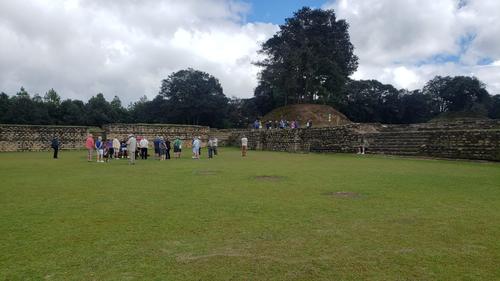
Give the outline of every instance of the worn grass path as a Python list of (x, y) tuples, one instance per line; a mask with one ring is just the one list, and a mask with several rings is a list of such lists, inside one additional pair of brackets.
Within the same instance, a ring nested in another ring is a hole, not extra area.
[(59, 160), (52, 160), (49, 153), (0, 153), (0, 280), (489, 280), (500, 280), (500, 164), (390, 158), (378, 156), (295, 154), (250, 151), (248, 158), (242, 159), (235, 149), (223, 149), (218, 159), (194, 161), (188, 158), (163, 162), (151, 160), (138, 162), (137, 166), (128, 166), (124, 159), (108, 163), (87, 163), (85, 152), (62, 152)]

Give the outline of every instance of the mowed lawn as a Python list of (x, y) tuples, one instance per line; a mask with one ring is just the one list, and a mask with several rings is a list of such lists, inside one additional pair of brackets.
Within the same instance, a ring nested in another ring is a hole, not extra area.
[(0, 280), (489, 280), (500, 280), (500, 164), (428, 160), (335, 154), (297, 154), (250, 151), (248, 158), (242, 159), (236, 149), (223, 149), (216, 159), (191, 160), (187, 154), (183, 159), (162, 162), (153, 160), (139, 161), (130, 167), (125, 159), (106, 163), (86, 162), (86, 152), (60, 152), (60, 160), (52, 160), (50, 153), (0, 153)]

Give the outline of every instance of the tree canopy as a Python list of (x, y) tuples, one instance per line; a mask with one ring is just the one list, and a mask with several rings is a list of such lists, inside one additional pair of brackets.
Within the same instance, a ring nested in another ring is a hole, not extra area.
[(356, 71), (358, 64), (358, 58), (354, 54), (354, 47), (350, 41), (348, 30), (349, 24), (344, 20), (338, 20), (333, 10), (312, 9), (305, 7), (295, 13), (293, 17), (286, 19), (285, 24), (280, 26), (280, 30), (271, 38), (264, 43), (260, 51), (266, 58), (258, 63), (262, 68), (259, 78), (259, 85), (254, 95), (262, 100), (264, 94), (276, 107), (292, 103), (305, 103), (318, 102), (338, 105), (342, 102), (343, 88), (349, 76)]

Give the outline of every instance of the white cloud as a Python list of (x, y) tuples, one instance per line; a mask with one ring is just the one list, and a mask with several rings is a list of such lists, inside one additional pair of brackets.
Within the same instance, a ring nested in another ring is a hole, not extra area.
[(109, 98), (118, 94), (126, 104), (145, 94), (151, 98), (157, 94), (161, 80), (175, 71), (189, 67), (206, 71), (220, 79), (226, 94), (247, 97), (251, 96), (256, 83), (257, 69), (250, 63), (258, 59), (257, 54), (261, 42), (272, 35), (277, 29), (275, 25), (253, 23), (243, 24), (242, 20), (249, 8), (248, 4), (231, 0), (193, 0), (189, 1), (171, 0), (120, 1), (102, 0), (54, 0), (32, 0), (22, 1), (9, 0), (0, 2), (0, 41), (2, 45), (0, 52), (0, 90), (12, 94), (22, 86), (32, 93), (43, 93), (53, 87), (65, 97), (85, 99), (101, 91)]
[[(219, 78), (228, 96), (251, 97), (256, 83), (258, 69), (251, 63), (259, 59), (257, 52), (261, 43), (277, 31), (277, 26), (263, 23), (245, 23), (244, 18), (251, 7), (239, 0), (64, 0), (2, 0), (0, 6), (0, 90), (13, 95), (22, 85), (32, 93), (43, 93), (53, 87), (66, 98), (85, 99), (101, 91), (109, 98), (118, 94), (126, 104), (145, 94), (151, 98), (157, 94), (161, 79), (178, 70), (190, 67), (208, 72)], [(360, 67), (353, 77), (357, 79), (375, 79), (409, 89), (419, 88), (435, 75), (475, 75), (486, 83), (491, 93), (500, 93), (500, 27), (497, 23), (500, 0), (468, 0), (467, 5), (459, 9), (458, 0), (424, 0), (414, 1), (386, 0), (338, 0), (324, 6), (336, 9), (337, 17), (347, 19), (356, 54), (360, 57)], [(433, 59), (436, 55), (447, 56), (454, 55), (460, 58), (457, 62), (438, 63)], [(462, 37), (472, 35), (473, 39), (467, 49), (460, 44)], [(478, 61), (491, 62), (490, 66), (478, 65)]]
[[(458, 0), (427, 0), (411, 1), (389, 0), (338, 0), (325, 4), (325, 8), (333, 8), (339, 18), (346, 19), (350, 26), (351, 39), (355, 47), (355, 53), (360, 57), (360, 66), (357, 72), (353, 75), (353, 79), (376, 79), (386, 83), (391, 83), (398, 87), (413, 89), (422, 87), (424, 83), (436, 75), (475, 75), (486, 84), (492, 94), (500, 93), (500, 80), (498, 63), (500, 59), (500, 25), (496, 24), (500, 7), (500, 1), (492, 0), (469, 0), (465, 6), (460, 8)], [(436, 60), (436, 56), (456, 56), (459, 60), (442, 63)], [(490, 66), (480, 66), (478, 62), (485, 59), (494, 61)], [(462, 44), (465, 38), (472, 38), (469, 45)]]

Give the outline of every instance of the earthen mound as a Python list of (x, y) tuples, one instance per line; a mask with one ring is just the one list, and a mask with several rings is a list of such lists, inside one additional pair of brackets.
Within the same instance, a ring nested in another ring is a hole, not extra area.
[(315, 104), (295, 104), (274, 109), (274, 110), (265, 115), (262, 119), (263, 122), (279, 120), (284, 119), (289, 121), (298, 120), (301, 127), (305, 127), (307, 121), (311, 120), (313, 124), (313, 127), (325, 127), (349, 124), (352, 123), (346, 116), (330, 106)]

